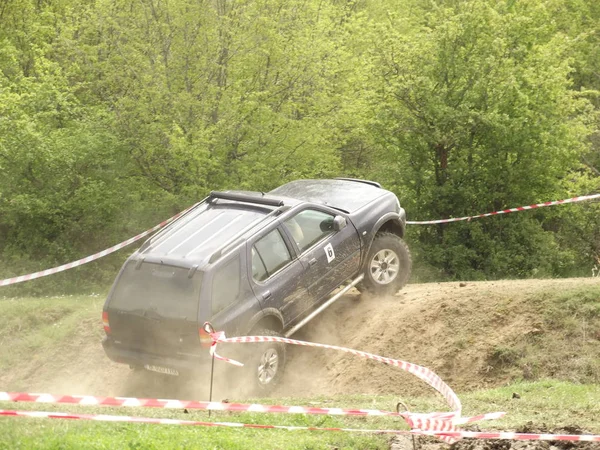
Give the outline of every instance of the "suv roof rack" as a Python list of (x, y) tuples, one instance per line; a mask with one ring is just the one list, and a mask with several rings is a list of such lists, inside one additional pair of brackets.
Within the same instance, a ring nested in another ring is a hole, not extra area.
[(225, 192), (216, 191), (212, 191), (209, 196), (209, 199), (219, 199), (235, 201), (239, 202), (257, 204), (278, 207), (284, 206), (283, 200), (271, 197), (264, 196), (260, 197), (245, 194)]
[(372, 181), (353, 178), (340, 177), (336, 177), (335, 179), (349, 181), (358, 182), (374, 186), (378, 188), (382, 188), (381, 184), (377, 182)]

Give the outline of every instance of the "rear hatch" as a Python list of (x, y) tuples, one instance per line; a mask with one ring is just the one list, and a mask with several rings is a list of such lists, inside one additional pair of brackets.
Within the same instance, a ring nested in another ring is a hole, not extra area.
[(174, 357), (188, 355), (195, 355), (201, 352), (198, 331), (198, 308), (202, 278), (202, 272), (196, 271), (188, 278), (189, 269), (154, 263), (129, 261), (123, 270), (114, 287), (107, 305), (108, 319), (110, 323), (110, 334), (114, 344), (130, 350), (157, 355)]

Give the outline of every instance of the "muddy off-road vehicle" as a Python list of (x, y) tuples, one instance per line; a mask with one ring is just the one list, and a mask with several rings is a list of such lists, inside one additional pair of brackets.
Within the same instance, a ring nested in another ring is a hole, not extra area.
[[(406, 284), (411, 270), (411, 260), (408, 248), (403, 239), (406, 221), (405, 212), (395, 195), (374, 182), (351, 179), (296, 180), (265, 194), (245, 191), (214, 192), (176, 221), (148, 240), (124, 264), (104, 304), (103, 319), (106, 335), (102, 345), (110, 360), (174, 376), (205, 368), (211, 360), (207, 348), (211, 342), (202, 325), (207, 321), (230, 337), (244, 335), (291, 335), (315, 316), (353, 287), (379, 295), (393, 294)], [(252, 350), (243, 370), (244, 384), (252, 384), (257, 391), (265, 393), (280, 380), (285, 362), (284, 344), (240, 344)]]

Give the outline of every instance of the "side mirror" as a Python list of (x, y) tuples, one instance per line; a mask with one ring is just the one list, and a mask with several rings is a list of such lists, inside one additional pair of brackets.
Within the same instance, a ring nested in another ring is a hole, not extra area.
[(347, 222), (345, 218), (343, 216), (337, 215), (333, 220), (333, 228), (335, 232), (339, 231), (343, 229), (347, 226)]

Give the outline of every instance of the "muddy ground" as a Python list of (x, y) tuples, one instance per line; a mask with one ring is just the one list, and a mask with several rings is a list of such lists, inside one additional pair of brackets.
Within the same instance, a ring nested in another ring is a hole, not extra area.
[[(596, 450), (600, 449), (600, 443), (588, 442), (553, 441), (531, 441), (525, 440), (521, 441), (499, 440), (482, 440), (464, 439), (450, 445), (431, 437), (419, 436), (412, 437), (412, 436), (401, 435), (395, 437), (391, 443), (390, 450), (569, 450), (573, 449), (582, 450)], [(544, 426), (540, 427), (532, 424), (528, 424), (514, 431), (521, 433), (533, 433), (537, 434), (541, 433), (552, 434), (585, 434), (585, 431), (577, 426), (573, 426), (562, 428), (551, 429)], [(479, 431), (478, 428), (470, 428), (470, 431)]]

